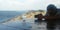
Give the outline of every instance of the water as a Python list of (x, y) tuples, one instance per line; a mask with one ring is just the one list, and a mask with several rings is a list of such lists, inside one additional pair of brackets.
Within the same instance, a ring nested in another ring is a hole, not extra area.
[[(43, 21), (39, 23), (37, 21), (35, 24), (34, 20), (35, 22), (35, 19), (27, 19), (23, 20), (19, 20), (11, 21), (0, 24), (0, 30), (2, 29), (5, 30), (47, 30), (46, 25), (47, 25), (46, 22)], [(60, 30), (58, 29), (60, 29), (60, 26), (58, 24), (56, 29)], [(1, 29), (1, 27), (2, 27), (2, 28)], [(5, 29), (5, 27), (6, 27), (6, 28)]]
[[(33, 22), (37, 19), (28, 19), (24, 18), (21, 23), (21, 20), (12, 21), (6, 22), (2, 24), (0, 24), (0, 30), (47, 30), (46, 25), (47, 25), (46, 22), (37, 23)], [(16, 16), (19, 15), (23, 14), (25, 12), (21, 12), (11, 11), (13, 12), (9, 11), (1, 11), (0, 14), (0, 21), (8, 19)], [(57, 24), (57, 29), (60, 29), (58, 25)], [(25, 19), (25, 20), (24, 21), (24, 19)], [(44, 19), (43, 18), (43, 20), (44, 20)]]
[(24, 11), (0, 11), (0, 21), (6, 20), (10, 18), (12, 18), (16, 16), (20, 15), (24, 13)]

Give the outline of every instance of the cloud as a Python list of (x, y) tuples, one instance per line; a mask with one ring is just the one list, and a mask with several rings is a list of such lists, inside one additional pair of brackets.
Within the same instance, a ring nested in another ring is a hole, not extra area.
[[(21, 0), (0, 0), (0, 5), (1, 3), (0, 8), (2, 10), (22, 10), (29, 9), (30, 8), (32, 3), (34, 2), (30, 0), (29, 1), (27, 0), (24, 2), (22, 1), (21, 3)], [(31, 3), (30, 4), (30, 2), (31, 2)]]
[(41, 9), (46, 10), (47, 5), (52, 3), (53, 4), (54, 4), (59, 7), (60, 6), (59, 2), (60, 4), (60, 0), (0, 0), (0, 11), (15, 11), (28, 10), (36, 10)]
[(58, 4), (60, 7), (59, 3), (60, 5), (60, 0), (43, 0), (39, 1), (41, 2), (41, 7), (40, 5), (41, 9), (45, 9), (46, 11), (46, 7), (50, 4), (53, 4), (57, 6), (58, 8)]

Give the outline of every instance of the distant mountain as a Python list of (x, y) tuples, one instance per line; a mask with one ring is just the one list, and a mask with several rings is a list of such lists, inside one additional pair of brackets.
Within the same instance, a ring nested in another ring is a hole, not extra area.
[(23, 11), (17, 12), (19, 11), (0, 11), (0, 16), (11, 16), (20, 15), (24, 13)]

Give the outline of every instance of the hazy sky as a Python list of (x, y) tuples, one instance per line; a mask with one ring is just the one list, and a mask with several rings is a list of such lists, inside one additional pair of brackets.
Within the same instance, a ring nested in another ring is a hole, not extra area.
[(39, 9), (46, 10), (47, 5), (51, 4), (55, 4), (59, 9), (60, 7), (60, 0), (0, 0), (0, 11), (15, 11), (28, 10), (38, 10)]

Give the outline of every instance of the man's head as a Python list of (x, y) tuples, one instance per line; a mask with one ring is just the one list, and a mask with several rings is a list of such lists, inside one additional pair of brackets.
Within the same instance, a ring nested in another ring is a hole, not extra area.
[(56, 9), (55, 5), (51, 4), (47, 6), (47, 13), (51, 15), (55, 15), (57, 12), (57, 7)]

